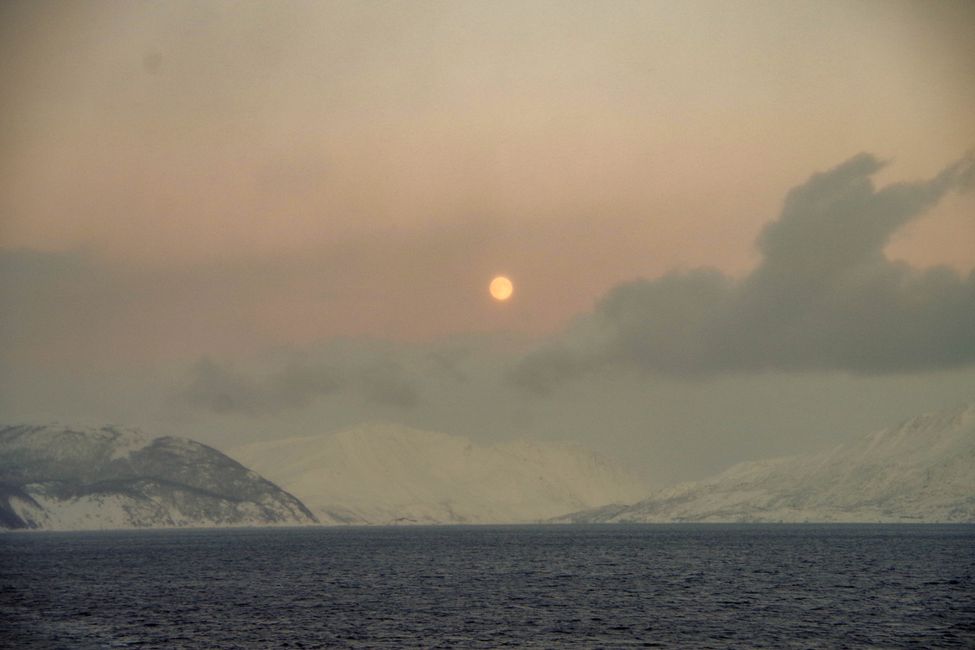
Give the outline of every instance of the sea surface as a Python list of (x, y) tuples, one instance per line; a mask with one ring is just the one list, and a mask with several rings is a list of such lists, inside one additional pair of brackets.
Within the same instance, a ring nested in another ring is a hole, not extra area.
[(0, 646), (17, 648), (318, 648), (322, 647), (569, 648), (898, 648), (975, 647), (975, 526), (891, 525), (607, 525), (565, 526), (240, 529), (61, 533), (15, 533), (0, 535)]

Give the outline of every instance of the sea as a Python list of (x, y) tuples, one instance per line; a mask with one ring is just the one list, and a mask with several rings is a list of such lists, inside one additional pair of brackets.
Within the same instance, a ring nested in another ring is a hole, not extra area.
[(686, 525), (336, 527), (8, 533), (0, 536), (0, 646), (7, 648), (490, 648), (975, 648), (975, 525)]

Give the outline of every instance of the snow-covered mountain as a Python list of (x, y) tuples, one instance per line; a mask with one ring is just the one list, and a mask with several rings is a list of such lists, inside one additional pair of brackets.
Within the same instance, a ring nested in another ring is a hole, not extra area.
[(112, 427), (74, 428), (48, 424), (44, 426), (11, 426), (0, 429), (0, 528), (88, 529), (189, 526), (291, 525), (315, 523), (315, 518), (298, 499), (214, 449), (189, 439), (169, 437), (150, 438), (135, 430)]
[(564, 522), (670, 522), (674, 521), (733, 522), (975, 522), (975, 404), (957, 409), (915, 417), (893, 428), (880, 431), (822, 453), (738, 464), (711, 479), (679, 485), (656, 493), (634, 505), (606, 507), (577, 513), (558, 519)]
[(465, 438), (386, 424), (367, 424), (337, 433), (256, 443), (234, 449), (229, 453), (300, 497), (324, 523), (509, 523), (538, 521), (584, 508), (611, 503), (631, 502), (646, 493), (646, 487), (629, 473), (592, 452), (573, 445), (519, 441), (487, 446), (478, 445)]

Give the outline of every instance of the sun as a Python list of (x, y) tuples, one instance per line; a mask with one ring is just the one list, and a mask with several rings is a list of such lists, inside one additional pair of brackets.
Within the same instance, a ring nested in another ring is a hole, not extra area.
[(501, 275), (494, 277), (489, 286), (489, 291), (492, 297), (498, 301), (505, 301), (509, 299), (513, 292), (513, 285), (511, 281), (508, 277)]

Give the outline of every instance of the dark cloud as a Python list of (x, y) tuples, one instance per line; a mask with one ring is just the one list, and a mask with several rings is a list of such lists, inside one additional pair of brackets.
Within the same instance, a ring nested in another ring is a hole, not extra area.
[(975, 175), (975, 157), (969, 154), (927, 181), (893, 184), (877, 190), (870, 179), (885, 163), (870, 155), (863, 153), (826, 172), (817, 174), (788, 194), (779, 218), (765, 227), (756, 242), (763, 258), (756, 270), (738, 282), (711, 268), (671, 274), (655, 280), (641, 280), (617, 286), (598, 303), (594, 313), (579, 321), (561, 340), (529, 354), (513, 370), (514, 382), (539, 393), (563, 379), (613, 365), (672, 375), (698, 376), (723, 372), (775, 370), (837, 370), (865, 374), (923, 371), (975, 363), (975, 273), (964, 279), (948, 267), (918, 269), (885, 258), (884, 249), (892, 233), (936, 204), (947, 192), (971, 189)]

